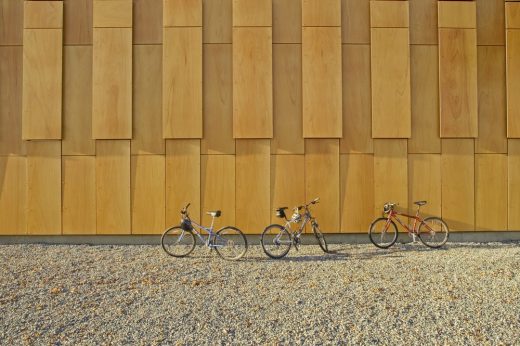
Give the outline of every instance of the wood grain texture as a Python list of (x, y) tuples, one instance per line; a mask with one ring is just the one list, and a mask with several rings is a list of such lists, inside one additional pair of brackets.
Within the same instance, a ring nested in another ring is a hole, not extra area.
[(150, 154), (164, 154), (165, 150), (165, 144), (162, 133), (162, 45), (133, 45), (133, 57), (134, 61), (133, 70), (133, 118), (134, 126), (133, 137), (131, 143), (131, 153), (135, 155)]
[(233, 29), (233, 138), (272, 138), (273, 134), (272, 55), (272, 29), (268, 27), (242, 27)]
[(520, 140), (516, 139), (509, 139), (508, 142), (508, 214), (508, 230), (513, 230), (517, 231), (520, 230), (520, 212), (519, 214), (520, 206)]
[(270, 197), (270, 144), (268, 139), (241, 139), (236, 141), (236, 224), (245, 234), (260, 234), (269, 223), (271, 218)]
[(312, 207), (312, 213), (319, 223), (321, 231), (327, 233), (340, 233), (340, 179), (339, 175), (340, 171), (339, 162), (339, 139), (305, 139), (305, 204), (317, 197), (320, 197), (320, 203)]
[(133, 19), (133, 44), (161, 44), (163, 41), (162, 33), (163, 35), (163, 1), (159, 0), (134, 0)]
[(343, 136), (340, 140), (340, 153), (373, 153), (371, 110), (370, 59), (370, 49), (369, 45), (347, 44), (343, 46), (342, 61), (343, 59), (343, 123)]
[(206, 214), (206, 212), (216, 210), (221, 210), (222, 214), (220, 218), (215, 221), (215, 227), (220, 228), (226, 225), (235, 225), (235, 155), (201, 155), (201, 198), (202, 220), (204, 225), (210, 225), (212, 217)]
[(475, 230), (498, 231), (507, 230), (507, 218), (508, 210), (504, 207), (504, 203), (507, 199), (508, 191), (508, 168), (507, 155), (503, 154), (476, 154), (475, 159)]
[(93, 28), (132, 28), (132, 14), (133, 0), (93, 0)]
[(203, 43), (232, 43), (232, 0), (203, 0)]
[(163, 59), (163, 138), (202, 138), (202, 32), (202, 28), (198, 27), (164, 28)]
[(476, 29), (450, 29), (440, 28), (439, 33), (439, 76), (440, 110), (440, 129), (441, 137), (478, 137), (478, 117), (477, 110), (478, 106), (477, 93), (477, 62)]
[(92, 46), (64, 46), (64, 58), (63, 121), (63, 128), (62, 155), (95, 155), (95, 141), (92, 137)]
[(425, 218), (429, 216), (434, 216), (441, 217), (441, 154), (408, 154), (408, 179), (409, 205), (410, 213), (415, 215), (417, 207), (413, 202), (422, 200), (426, 200), (428, 203), (420, 208), (420, 213), (421, 217)]
[(439, 137), (439, 106), (438, 51), (438, 47), (434, 45), (413, 45), (410, 47), (411, 53), (411, 91), (412, 131), (412, 135), (408, 142), (408, 153), (440, 153), (441, 149), (441, 141)]
[(370, 1), (370, 24), (372, 28), (378, 27), (383, 28), (405, 28), (409, 27), (409, 8), (408, 1)]
[(64, 0), (64, 45), (92, 45), (93, 41), (93, 0)]
[(410, 44), (428, 44), (432, 45), (438, 43), (437, 27), (438, 19), (437, 0), (415, 0), (409, 1), (410, 23)]
[(233, 26), (236, 27), (272, 26), (272, 0), (233, 0)]
[(24, 29), (23, 66), (22, 135), (23, 139), (61, 139), (62, 107), (62, 29)]
[(304, 27), (302, 32), (303, 38), (302, 55), (303, 111), (303, 138), (342, 138), (342, 63), (341, 40), (341, 29), (337, 27)]
[(370, 44), (370, 11), (369, 0), (341, 0), (342, 32), (342, 43), (361, 44)]
[(63, 1), (24, 1), (24, 28), (34, 28), (38, 29), (47, 28), (47, 29), (54, 28), (63, 28)]
[(280, 223), (281, 221), (275, 214), (275, 209), (282, 207), (286, 207), (290, 208), (286, 212), (290, 217), (291, 208), (305, 203), (305, 164), (304, 155), (271, 155), (271, 183), (270, 206), (270, 211), (271, 223)]
[(520, 99), (516, 96), (520, 91), (520, 80), (518, 77), (520, 74), (520, 29), (507, 29), (506, 36), (507, 43), (506, 48), (506, 76), (507, 98), (507, 134), (508, 138), (520, 138)]
[(92, 136), (96, 139), (128, 139), (132, 137), (132, 28), (94, 28), (93, 61), (92, 122)]
[(94, 156), (63, 156), (62, 159), (62, 226), (64, 235), (73, 234), (96, 234), (96, 160)]
[(132, 234), (161, 234), (165, 228), (165, 155), (136, 155), (131, 157), (131, 200), (132, 222)]
[(411, 136), (411, 109), (409, 32), (408, 28), (371, 28), (371, 61), (372, 71), (371, 75), (372, 97), (372, 138), (407, 138)]
[(441, 167), (442, 180), (441, 184), (442, 208), (442, 217), (452, 231), (462, 231), (473, 230), (475, 226), (475, 198), (474, 185), (475, 181), (474, 160), (474, 139), (443, 139), (442, 144)]
[(505, 30), (504, 32), (505, 21), (504, 0), (476, 0), (477, 22), (477, 45), (505, 45)]
[(476, 1), (438, 1), (438, 28), (476, 28)]
[(0, 46), (7, 45), (23, 45), (23, 31), (24, 9), (24, 1), (0, 0), (0, 17), (2, 20), (0, 27)]
[(0, 156), (0, 235), (21, 235), (26, 234), (27, 230), (27, 175), (26, 158), (19, 156)]
[(273, 19), (272, 17), (273, 27), (273, 43), (302, 43), (302, 15), (301, 17), (302, 9), (302, 5), (301, 0), (273, 0), (272, 5)]
[(61, 147), (59, 141), (32, 141), (27, 143), (27, 233), (31, 235), (58, 235), (62, 233), (61, 212)]
[(479, 116), (478, 125), (479, 127), (478, 136), (475, 140), (475, 153), (507, 153), (507, 126), (506, 103), (506, 91), (505, 50), (503, 46), (478, 46), (478, 112)]
[(374, 216), (373, 212), (374, 208), (374, 159), (373, 155), (361, 154), (349, 154), (347, 155), (340, 155), (340, 200), (341, 222), (341, 233), (363, 233), (367, 231), (368, 227), (373, 220)]
[(330, 26), (341, 26), (341, 0), (302, 0), (302, 25), (307, 27)]
[(198, 27), (202, 26), (202, 0), (163, 0), (163, 22), (165, 27), (185, 27), (194, 26)]
[(304, 140), (302, 136), (302, 68), (301, 45), (289, 44), (275, 44), (273, 47), (273, 70), (274, 134), (271, 144), (271, 153), (276, 154), (304, 154)]
[(130, 140), (96, 140), (96, 234), (131, 234), (131, 217), (130, 194)]
[(510, 28), (520, 29), (520, 3), (510, 2), (506, 2), (505, 5), (505, 22), (506, 28)]

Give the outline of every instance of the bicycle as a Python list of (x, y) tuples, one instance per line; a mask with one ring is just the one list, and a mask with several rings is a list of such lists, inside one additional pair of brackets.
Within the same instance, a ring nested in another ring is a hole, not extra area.
[[(397, 204), (388, 202), (384, 204), (383, 213), (386, 217), (378, 218), (371, 223), (369, 230), (369, 237), (371, 242), (378, 248), (386, 249), (392, 246), (396, 242), (398, 235), (397, 226), (393, 220), (397, 220), (397, 222), (407, 230), (408, 234), (412, 236), (414, 242), (417, 235), (423, 244), (431, 248), (439, 248), (445, 244), (449, 237), (449, 229), (446, 223), (440, 217), (430, 217), (423, 219), (419, 216), (420, 207), (428, 203), (425, 201), (417, 201), (413, 203), (418, 206), (415, 216), (397, 212), (394, 208)], [(398, 216), (403, 216), (414, 220), (413, 224), (411, 228), (404, 224)]]
[[(181, 221), (180, 225), (169, 228), (162, 234), (161, 243), (163, 250), (169, 255), (175, 257), (183, 257), (187, 256), (194, 250), (196, 243), (195, 235), (199, 238), (202, 243), (211, 250), (215, 249), (218, 255), (223, 258), (229, 260), (237, 260), (243, 257), (248, 248), (247, 239), (240, 229), (230, 226), (226, 226), (214, 232), (214, 225), (215, 219), (221, 216), (221, 210), (211, 211), (205, 213), (212, 216), (211, 226), (207, 228), (191, 220), (187, 209), (191, 205), (188, 203), (181, 211)], [(197, 229), (204, 231), (209, 234), (206, 239)]]
[[(328, 253), (328, 246), (324, 236), (320, 230), (317, 221), (310, 213), (309, 206), (319, 203), (319, 197), (307, 204), (293, 208), (293, 216), (289, 220), (284, 212), (288, 207), (283, 207), (276, 209), (276, 217), (283, 218), (287, 221), (284, 226), (277, 224), (272, 224), (266, 227), (263, 232), (261, 238), (261, 245), (266, 255), (274, 259), (279, 259), (287, 255), (293, 244), (298, 251), (301, 244), (300, 237), (307, 223), (310, 221), (312, 226), (313, 232), (317, 239), (320, 247), (326, 253)], [(297, 224), (301, 224), (297, 231), (292, 231), (291, 224)], [(303, 218), (299, 212), (304, 209)]]

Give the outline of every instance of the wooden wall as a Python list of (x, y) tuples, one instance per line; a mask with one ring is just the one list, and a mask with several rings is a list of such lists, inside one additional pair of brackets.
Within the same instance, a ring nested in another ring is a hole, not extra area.
[(293, 206), (319, 196), (322, 202), (313, 209), (326, 233), (365, 232), (386, 201), (398, 202), (402, 209), (414, 209), (413, 200), (428, 199), (424, 214), (441, 215), (454, 230), (520, 230), (520, 1), (488, 0), (464, 1), (406, 0), (80, 0), (46, 1), (0, 0), (0, 234), (158, 234), (168, 225), (178, 223), (180, 207), (191, 201), (191, 216), (209, 223), (206, 211), (219, 208), (224, 212), (217, 225), (235, 224), (247, 233), (260, 233), (274, 218), (274, 207)]

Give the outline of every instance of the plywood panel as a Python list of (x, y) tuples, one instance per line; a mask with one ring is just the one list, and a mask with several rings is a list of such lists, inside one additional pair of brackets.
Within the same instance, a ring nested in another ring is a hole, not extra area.
[[(281, 207), (285, 207), (292, 208), (305, 203), (305, 161), (303, 155), (271, 155), (271, 179), (270, 214), (272, 223), (279, 223), (283, 221), (276, 217), (274, 210)], [(285, 213), (291, 216), (291, 208)]]
[(410, 44), (438, 44), (437, 31), (437, 25), (438, 21), (437, 12), (437, 0), (414, 0), (409, 2), (410, 20)]
[(365, 233), (374, 218), (374, 170), (373, 155), (359, 154), (340, 155), (340, 189), (341, 233)]
[(510, 139), (508, 145), (508, 230), (520, 230), (520, 158), (520, 140), (516, 139)]
[(339, 186), (340, 188), (339, 175), (340, 171), (339, 162), (339, 139), (306, 139), (305, 144), (305, 199), (307, 203), (313, 199), (319, 197), (320, 203), (312, 207), (312, 213), (316, 218), (322, 231), (328, 233), (338, 233), (340, 230), (340, 215)]
[(232, 43), (232, 0), (203, 0), (203, 43)]
[(412, 136), (409, 140), (408, 145), (408, 153), (440, 153), (441, 149), (441, 141), (439, 135), (439, 110), (438, 47), (433, 45), (414, 45), (410, 47), (411, 53), (411, 78), (412, 122)]
[(23, 127), (22, 134), (24, 139), (61, 139), (62, 65), (62, 29), (24, 29), (23, 68), (23, 101), (22, 105)]
[(64, 45), (91, 45), (93, 42), (93, 30), (92, 26), (93, 6), (92, 0), (64, 0)]
[(442, 181), (441, 186), (442, 202), (442, 217), (447, 223), (451, 230), (455, 231), (468, 230), (473, 230), (475, 225), (475, 205), (474, 184), (475, 180), (474, 167), (474, 139), (442, 139), (442, 146), (441, 167)]
[(268, 27), (245, 28), (233, 28), (233, 137), (238, 138), (271, 138), (273, 134), (272, 57), (272, 29)]
[(26, 234), (27, 218), (27, 182), (26, 157), (14, 156), (5, 157), (3, 155), (0, 160), (0, 234), (5, 235), (22, 234)]
[(507, 187), (508, 176), (507, 159), (507, 155), (503, 154), (477, 154), (475, 157), (475, 204), (476, 230), (492, 230), (496, 231), (503, 230), (507, 230), (507, 218), (508, 210), (504, 207), (508, 192)]
[(241, 229), (244, 233), (252, 234), (260, 234), (269, 223), (271, 218), (270, 197), (270, 145), (269, 140), (263, 139), (248, 139), (246, 140), (237, 140), (236, 147), (236, 219), (237, 227)]
[(24, 1), (24, 28), (63, 28), (63, 1)]
[(370, 17), (369, 0), (341, 0), (342, 28), (342, 43), (363, 44), (370, 44)]
[(409, 41), (409, 30), (405, 28), (371, 28), (371, 35), (372, 42), (371, 49), (371, 61), (372, 71), (371, 75), (372, 97), (372, 138), (406, 138), (411, 136), (411, 109), (410, 86), (410, 64)]
[(520, 29), (507, 29), (506, 38), (507, 42), (506, 51), (507, 56), (506, 65), (507, 107), (507, 134), (508, 138), (520, 138), (520, 100), (517, 96), (520, 92), (520, 78), (517, 77), (520, 75)]
[(478, 46), (478, 91), (479, 135), (475, 142), (475, 151), (478, 153), (507, 153), (507, 131), (505, 73), (505, 50), (503, 46)]
[(302, 32), (301, 28), (302, 24), (302, 7), (301, 0), (273, 0), (272, 6), (273, 36), (273, 43), (301, 43), (301, 36)]
[(132, 28), (132, 7), (133, 3), (132, 0), (93, 0), (93, 24), (94, 28)]
[(303, 37), (302, 56), (303, 107), (303, 137), (309, 138), (324, 137), (342, 137), (342, 74), (341, 29), (337, 27), (304, 27), (302, 33)]
[(441, 137), (478, 137), (477, 93), (477, 62), (476, 29), (450, 29), (440, 28), (439, 33), (439, 68), (440, 108), (440, 129)]
[(398, 210), (405, 212), (409, 209), (408, 192), (407, 146), (407, 141), (404, 139), (378, 139), (374, 141), (374, 215), (380, 215), (383, 209), (384, 203), (389, 202), (398, 203)]
[(200, 220), (200, 214), (201, 178), (200, 173), (201, 169), (200, 158), (200, 140), (194, 139), (185, 140), (180, 139), (176, 140), (166, 140), (166, 225), (178, 225), (180, 218), (180, 211), (186, 204), (191, 203), (189, 210), (190, 215), (195, 221)]
[(439, 28), (476, 28), (476, 1), (438, 1), (438, 24)]
[(232, 48), (231, 44), (209, 44), (204, 46), (203, 75), (204, 122), (204, 137), (201, 142), (201, 153), (206, 154), (234, 154), (235, 150), (235, 142), (233, 138), (233, 115)]
[(132, 137), (132, 28), (95, 28), (94, 33), (93, 58), (93, 89), (92, 112), (92, 132), (93, 138), (100, 139), (123, 139)]
[(24, 1), (2, 0), (0, 3), (0, 18), (2, 18), (2, 23), (0, 26), (0, 46), (5, 45), (22, 45), (23, 41), (23, 25)]
[(58, 235), (62, 233), (61, 222), (61, 150), (59, 141), (32, 141), (27, 143), (27, 234), (54, 235)]
[(371, 27), (389, 28), (394, 27), (401, 28), (405, 28), (409, 27), (409, 12), (408, 1), (370, 1), (370, 23)]
[(477, 22), (477, 45), (505, 45), (505, 34), (504, 29), (505, 21), (504, 0), (476, 0)]
[(131, 200), (132, 222), (132, 234), (159, 234), (163, 232), (165, 228), (165, 155), (137, 155), (131, 157)]
[(420, 208), (420, 215), (424, 218), (430, 216), (441, 216), (441, 154), (410, 154), (408, 157), (408, 172), (409, 204), (410, 213), (416, 214), (417, 206), (413, 202), (422, 200), (426, 200), (428, 203)]
[(130, 198), (130, 140), (98, 140), (96, 143), (96, 226), (97, 234), (131, 234)]
[(302, 22), (303, 26), (341, 26), (341, 0), (302, 0)]
[(63, 108), (63, 128), (62, 155), (95, 155), (95, 140), (92, 140), (92, 55), (92, 46), (66, 46), (64, 49), (64, 73)]
[(62, 197), (63, 201), (62, 212), (62, 218), (63, 234), (96, 234), (96, 168), (94, 156), (63, 156), (62, 161), (62, 172), (63, 176), (62, 183)]
[(343, 122), (343, 136), (340, 140), (340, 153), (369, 153), (373, 152), (371, 109), (370, 63), (370, 49), (369, 45), (355, 45), (347, 44), (343, 46)]
[(133, 52), (134, 61), (133, 70), (133, 116), (134, 126), (133, 137), (131, 143), (131, 154), (164, 154), (165, 148), (164, 140), (162, 136), (162, 45), (133, 45)]
[(273, 47), (273, 91), (274, 113), (274, 136), (271, 142), (271, 152), (274, 154), (304, 154), (304, 140), (302, 136), (302, 68), (301, 45), (291, 44), (275, 44)]
[(201, 155), (201, 204), (203, 224), (209, 226), (213, 217), (206, 214), (206, 212), (216, 210), (221, 210), (222, 214), (220, 218), (216, 220), (215, 225), (217, 229), (227, 225), (235, 225), (235, 155)]
[(505, 20), (506, 28), (516, 28), (516, 29), (520, 28), (520, 5), (519, 3), (511, 2), (506, 2), (505, 5)]
[(202, 138), (202, 132), (202, 27), (185, 27), (181, 28), (164, 28), (163, 57), (163, 138)]
[(158, 44), (162, 43), (163, 22), (163, 1), (159, 0), (134, 0), (133, 19), (133, 44)]
[(202, 26), (202, 0), (164, 0), (163, 21), (165, 27), (175, 27), (198, 26)]
[(233, 26), (237, 27), (238, 26), (272, 26), (272, 0), (233, 0)]

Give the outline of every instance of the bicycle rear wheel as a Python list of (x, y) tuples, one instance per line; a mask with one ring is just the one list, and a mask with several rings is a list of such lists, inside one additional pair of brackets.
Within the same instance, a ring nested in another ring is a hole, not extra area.
[(375, 246), (379, 248), (386, 249), (392, 246), (396, 241), (398, 236), (398, 232), (397, 227), (394, 222), (385, 218), (378, 218), (370, 224), (369, 232), (369, 236), (370, 240)]
[(161, 240), (161, 244), (164, 251), (169, 255), (175, 257), (184, 257), (188, 255), (192, 252), (195, 247), (196, 241), (193, 232), (188, 230), (185, 230), (178, 226), (167, 229), (162, 235)]
[(420, 224), (418, 232), (419, 238), (423, 244), (429, 247), (434, 248), (438, 248), (444, 245), (447, 241), (449, 237), (449, 229), (447, 225), (441, 218), (437, 217), (428, 217)]
[(292, 245), (292, 240), (291, 236), (285, 227), (277, 224), (272, 224), (263, 231), (261, 239), (261, 243), (264, 253), (271, 258), (278, 259), (282, 258), (287, 255)]
[(313, 228), (313, 232), (318, 241), (318, 243), (321, 249), (326, 253), (328, 253), (328, 245), (327, 243), (324, 235), (319, 228), (319, 227), (317, 224), (312, 227)]
[(213, 242), (213, 245), (219, 256), (225, 259), (230, 260), (237, 260), (243, 257), (247, 251), (248, 246), (246, 238), (242, 231), (235, 227), (227, 226), (217, 231), (216, 235)]

